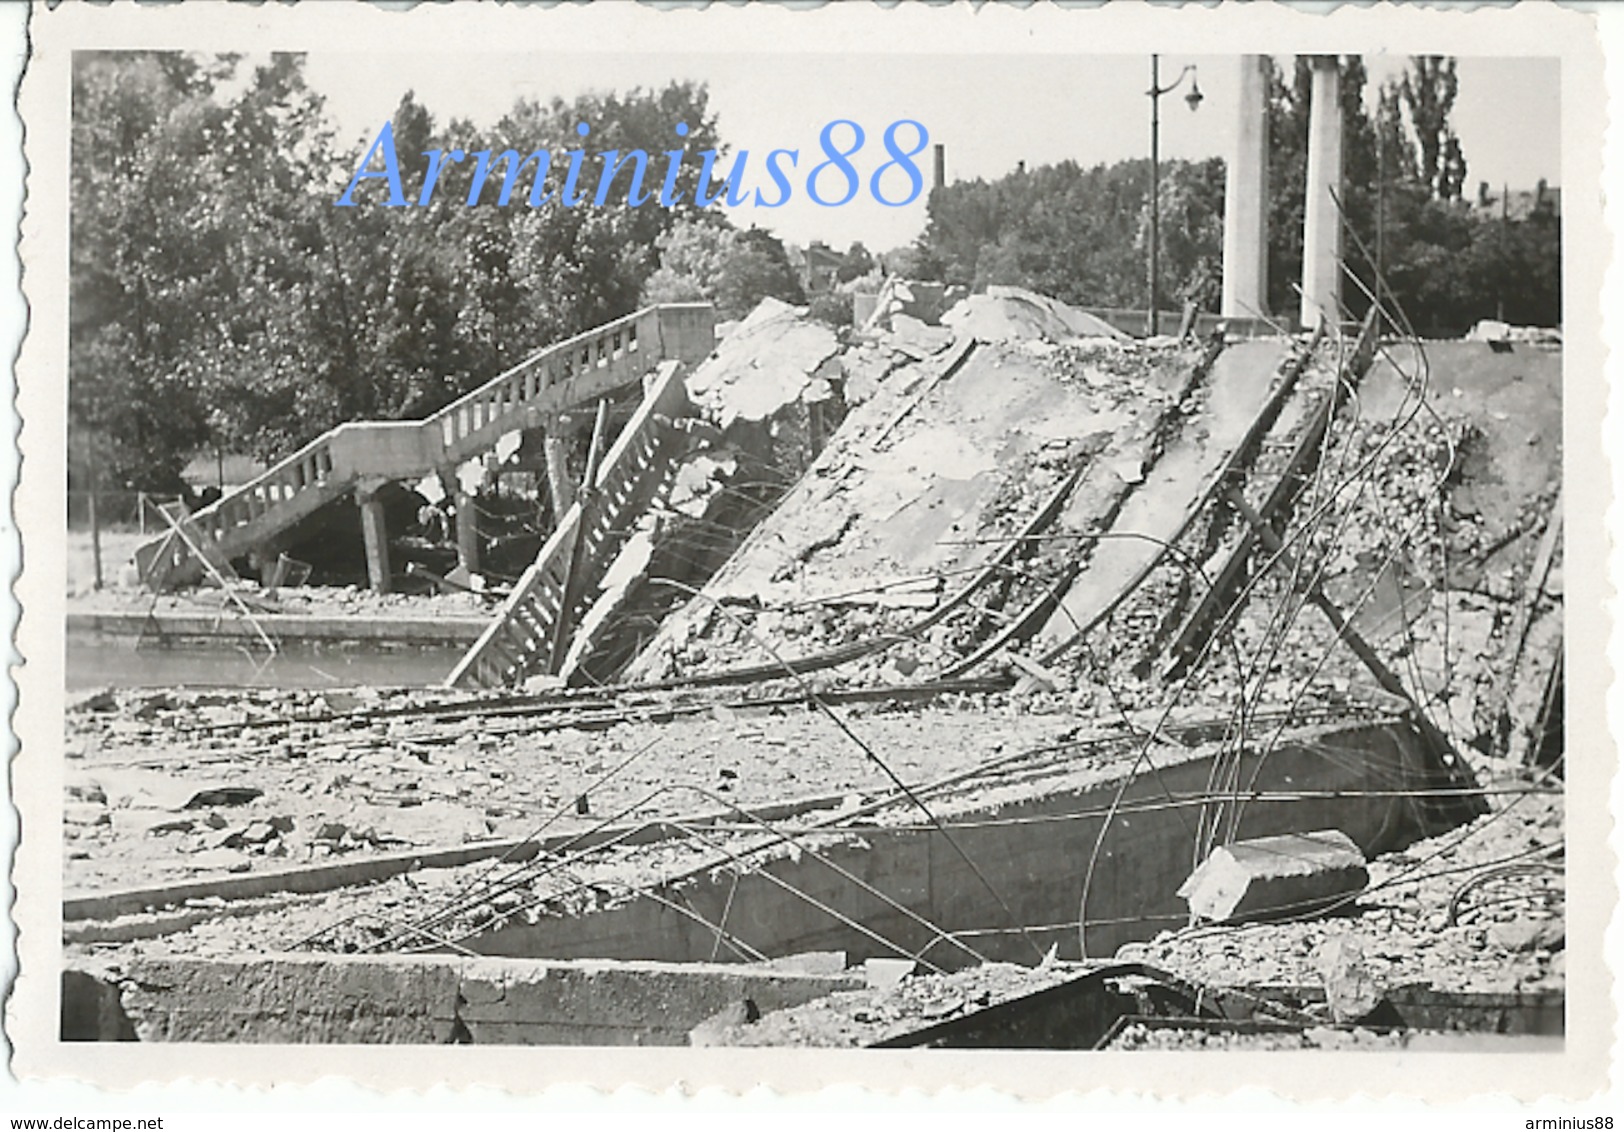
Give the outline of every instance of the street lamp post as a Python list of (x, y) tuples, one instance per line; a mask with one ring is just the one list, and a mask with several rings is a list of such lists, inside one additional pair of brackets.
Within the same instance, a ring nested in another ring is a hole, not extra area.
[(1191, 111), (1197, 110), (1203, 98), (1196, 76), (1196, 65), (1186, 65), (1175, 79), (1165, 87), (1159, 84), (1159, 55), (1151, 56), (1151, 84), (1147, 93), (1151, 102), (1148, 287), (1148, 303), (1146, 337), (1154, 336), (1158, 331), (1159, 205), (1159, 100), (1162, 95), (1172, 92), (1180, 86), (1186, 76), (1191, 77), (1191, 90), (1184, 97)]

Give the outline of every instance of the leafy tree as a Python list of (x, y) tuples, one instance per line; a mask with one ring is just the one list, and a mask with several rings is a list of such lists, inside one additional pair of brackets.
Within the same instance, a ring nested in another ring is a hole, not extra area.
[(806, 296), (781, 241), (763, 229), (753, 227), (739, 232), (718, 284), (716, 298), (720, 312), (726, 317), (737, 317), (750, 311), (766, 296), (797, 305), (806, 303)]
[[(82, 53), (75, 58), (70, 313), (70, 420), (101, 438), (105, 482), (164, 490), (179, 488), (179, 471), (193, 450), (220, 438), (220, 419), (207, 411), (223, 372), (246, 382), (241, 366), (260, 367), (274, 351), (296, 295), (301, 262), (290, 194), (306, 183), (310, 162), (320, 162), (326, 138), (316, 125), (320, 101), (304, 89), (292, 57), (278, 56), (255, 70), (233, 101), (216, 97), (222, 80), (235, 74), (237, 59), (143, 53)], [(281, 130), (300, 139), (300, 146), (266, 145), (266, 133)]]
[(860, 241), (852, 243), (844, 255), (836, 274), (836, 283), (846, 283), (869, 274), (875, 269), (876, 264), (874, 258)]
[(76, 452), (95, 435), (104, 482), (173, 491), (192, 452), (220, 445), (277, 457), (343, 420), (424, 416), (540, 346), (631, 312), (657, 262), (656, 242), (673, 225), (700, 214), (693, 199), (705, 150), (722, 150), (703, 87), (687, 84), (546, 103), (524, 101), (486, 135), (462, 121), (442, 124), (409, 93), (391, 119), (404, 174), (433, 149), (502, 150), (513, 137), (558, 155), (582, 144), (575, 126), (589, 123), (592, 151), (642, 149), (652, 157), (646, 178), (659, 190), (665, 150), (684, 149), (677, 206), (633, 208), (617, 183), (603, 206), (529, 208), (522, 196), (501, 207), (490, 191), (469, 207), (469, 179), (446, 175), (428, 208), (333, 207), (369, 138), (340, 153), (320, 100), (304, 83), (302, 57), (282, 54), (245, 74), (237, 57), (135, 52), (79, 54), (74, 73), (70, 400)]
[[(1396, 301), (1420, 333), (1452, 336), (1497, 313), (1547, 325), (1560, 321), (1559, 221), (1552, 213), (1506, 223), (1473, 213), (1460, 199), (1468, 165), (1449, 120), (1458, 90), (1454, 59), (1414, 56), (1403, 76), (1380, 87), (1373, 110), (1365, 109), (1366, 70), (1355, 56), (1340, 60), (1344, 145), (1344, 257), (1354, 281), (1344, 285), (1344, 303), (1355, 317), (1364, 314), (1380, 268), (1387, 298)], [(1269, 86), (1271, 244), (1270, 249), (1270, 300), (1275, 310), (1290, 311), (1295, 305), (1294, 285), (1301, 277), (1303, 212), (1311, 71), (1307, 60), (1297, 60), (1289, 77), (1274, 69)]]
[(643, 287), (644, 303), (703, 300), (715, 303), (720, 318), (733, 319), (747, 315), (763, 298), (772, 297), (800, 306), (807, 299), (780, 240), (757, 228), (740, 231), (718, 218), (706, 217), (679, 224), (657, 240), (661, 263)]
[(808, 310), (809, 316), (838, 328), (852, 326), (854, 317), (854, 304), (852, 294), (839, 291), (829, 291), (818, 294), (810, 300)]
[(1419, 180), (1436, 198), (1442, 200), (1459, 199), (1466, 176), (1466, 164), (1458, 139), (1448, 122), (1458, 91), (1455, 59), (1438, 56), (1412, 56), (1409, 69), (1398, 83), (1398, 92), (1407, 110), (1419, 151)]
[[(928, 225), (915, 250), (921, 276), (976, 288), (998, 283), (1025, 286), (1076, 304), (1088, 306), (1133, 306), (1144, 302), (1148, 231), (1148, 161), (1138, 160), (1084, 169), (1072, 162), (1014, 172), (997, 181), (961, 182), (932, 192)], [(1213, 275), (1221, 250), (1223, 166), (1218, 160), (1192, 164), (1164, 162), (1160, 187), (1163, 285), (1169, 295), (1199, 298), (1218, 287)]]
[(732, 249), (736, 233), (730, 224), (715, 218), (705, 218), (679, 223), (658, 238), (656, 243), (661, 263), (644, 284), (643, 299), (645, 303), (700, 301), (714, 301), (717, 283)]

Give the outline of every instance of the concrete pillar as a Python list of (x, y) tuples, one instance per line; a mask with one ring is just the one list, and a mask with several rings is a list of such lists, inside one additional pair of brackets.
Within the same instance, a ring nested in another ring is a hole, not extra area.
[(1312, 62), (1312, 86), (1308, 151), (1302, 284), (1301, 323), (1306, 328), (1316, 325), (1321, 319), (1340, 320), (1342, 229), (1336, 198), (1342, 197), (1342, 169), (1343, 153), (1338, 61), (1336, 56), (1314, 56)]
[(476, 572), (480, 569), (479, 552), (480, 548), (478, 526), (478, 515), (473, 495), (459, 490), (453, 497), (455, 512), (455, 531), (459, 566), (470, 573)]
[(362, 528), (369, 582), (373, 590), (379, 593), (389, 593), (391, 588), (391, 575), (388, 545), (388, 534), (383, 505), (377, 496), (378, 486), (358, 487), (356, 495), (361, 514)]
[(549, 489), (556, 519), (561, 520), (563, 516), (574, 503), (575, 489), (568, 472), (567, 454), (569, 445), (567, 434), (549, 432), (544, 439), (544, 449)]
[(1268, 161), (1269, 149), (1266, 96), (1266, 56), (1242, 55), (1239, 60), (1239, 102), (1235, 148), (1228, 160), (1224, 222), (1222, 316), (1226, 318), (1259, 318), (1268, 314), (1267, 288), (1269, 185)]

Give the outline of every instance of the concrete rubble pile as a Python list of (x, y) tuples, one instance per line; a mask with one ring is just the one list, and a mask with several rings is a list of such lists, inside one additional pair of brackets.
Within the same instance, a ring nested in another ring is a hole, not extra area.
[[(974, 336), (937, 335), (926, 354), (873, 381), (875, 350), (906, 354), (913, 346), (891, 334), (844, 354), (850, 415), (832, 441), (774, 513), (760, 524), (697, 600), (667, 622), (625, 675), (629, 681), (668, 679), (814, 654), (892, 635), (911, 638), (883, 655), (841, 667), (835, 680), (900, 682), (945, 668), (973, 647), (999, 610), (985, 608), (986, 594), (1010, 608), (1038, 589), (1080, 534), (1106, 518), (1149, 461), (1201, 356), (1198, 347), (1143, 348), (1115, 336), (1046, 338), (1067, 328), (1063, 304), (1004, 300), (986, 304), (979, 295), (956, 306)], [(1005, 566), (1011, 540), (1042, 523), (1046, 540), (1029, 560)], [(958, 597), (983, 571), (990, 574), (979, 605)], [(1074, 323), (1094, 327), (1082, 312), (1069, 312)]]

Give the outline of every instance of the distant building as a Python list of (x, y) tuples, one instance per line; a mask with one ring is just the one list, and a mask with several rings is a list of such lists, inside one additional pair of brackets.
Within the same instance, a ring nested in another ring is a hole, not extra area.
[(1484, 219), (1524, 220), (1535, 214), (1546, 213), (1559, 219), (1561, 215), (1561, 188), (1549, 185), (1542, 177), (1533, 190), (1514, 190), (1503, 188), (1497, 192), (1488, 183), (1480, 180), (1476, 197), (1472, 204), (1474, 213)]
[(844, 257), (821, 241), (814, 241), (805, 250), (800, 252), (798, 262), (792, 259), (804, 291), (810, 296), (832, 290), (837, 282), (837, 276)]

